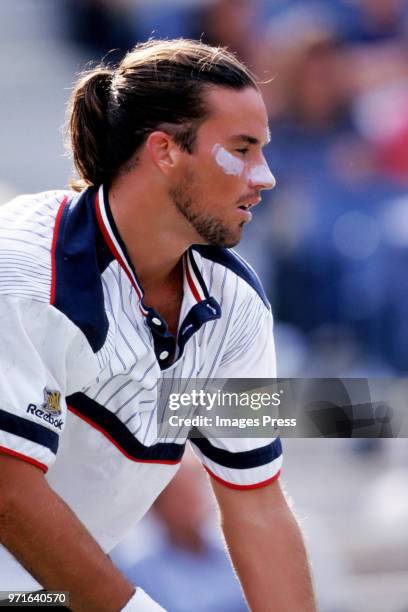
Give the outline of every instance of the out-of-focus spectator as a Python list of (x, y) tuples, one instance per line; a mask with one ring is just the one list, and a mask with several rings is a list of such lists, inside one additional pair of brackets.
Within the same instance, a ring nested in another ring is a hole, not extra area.
[(195, 38), (200, 38), (208, 44), (226, 46), (240, 57), (258, 77), (263, 95), (270, 115), (273, 115), (280, 106), (279, 93), (278, 89), (267, 85), (276, 74), (275, 55), (273, 41), (268, 35), (263, 18), (264, 1), (260, 0), (208, 0), (191, 12), (190, 19), (189, 35)]
[(133, 0), (63, 0), (62, 24), (66, 34), (71, 41), (83, 47), (88, 59), (99, 60), (108, 53), (107, 60), (113, 63), (119, 60), (127, 50), (131, 48), (141, 39), (140, 26), (133, 5)]
[(406, 36), (408, 34), (407, 9), (407, 4), (406, 0), (344, 0), (343, 4), (350, 7), (347, 13), (348, 19), (343, 23), (346, 39), (353, 42), (376, 43)]
[(347, 75), (344, 70), (343, 57), (341, 53), (341, 45), (327, 34), (308, 41), (288, 51), (282, 67), (286, 72), (280, 75), (286, 86), (286, 103), (285, 114), (287, 119), (312, 132), (339, 130), (349, 122), (349, 107)]
[(195, 13), (192, 28), (192, 34), (209, 44), (224, 45), (236, 53), (253, 68), (256, 64), (261, 41), (259, 38), (261, 31), (260, 19), (261, 15), (260, 10), (261, 6), (260, 0), (213, 0), (206, 3)]
[(373, 87), (357, 96), (354, 103), (354, 119), (357, 127), (362, 135), (372, 148), (382, 171), (392, 179), (407, 185), (408, 181), (408, 65), (406, 61), (405, 72), (406, 80), (395, 80), (378, 87)]
[[(135, 563), (128, 563), (120, 547), (114, 556), (115, 561), (134, 584), (138, 584), (148, 592), (167, 609), (174, 612), (244, 612), (248, 609), (222, 543), (220, 533), (215, 528), (213, 517), (214, 506), (211, 501), (207, 478), (202, 468), (190, 453), (186, 453), (181, 468), (174, 479), (158, 498), (154, 506), (155, 532), (160, 534), (160, 538), (144, 557)], [(133, 544), (136, 548), (139, 544), (135, 539)], [(130, 544), (128, 539), (126, 547)]]

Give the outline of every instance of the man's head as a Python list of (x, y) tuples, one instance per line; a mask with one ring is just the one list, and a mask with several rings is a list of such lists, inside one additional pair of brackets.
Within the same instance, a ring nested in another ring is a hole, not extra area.
[(197, 41), (178, 39), (167, 41), (153, 40), (136, 46), (114, 70), (102, 65), (82, 75), (78, 81), (73, 92), (69, 123), (72, 149), (75, 163), (81, 179), (88, 185), (95, 185), (112, 180), (126, 165), (143, 144), (150, 133), (161, 128), (169, 129), (181, 147), (191, 153), (193, 149), (197, 128), (209, 113), (205, 98), (209, 86), (216, 85), (238, 90), (248, 87), (257, 88), (254, 77), (233, 55), (224, 49), (211, 47)]
[[(136, 46), (115, 69), (100, 67), (82, 76), (74, 91), (69, 123), (74, 160), (81, 179), (81, 186), (107, 184), (137, 168), (147, 155), (164, 182), (167, 194), (184, 220), (193, 228), (192, 241), (231, 246), (239, 241), (243, 224), (251, 218), (248, 212), (238, 208), (257, 202), (260, 189), (273, 187), (274, 180), (262, 156), (261, 149), (268, 137), (267, 115), (255, 78), (236, 57), (224, 49), (207, 46), (199, 41), (181, 40), (152, 41)], [(230, 218), (230, 211), (222, 208), (227, 205), (233, 208), (236, 218)]]
[(252, 87), (247, 87), (237, 91), (222, 87), (212, 87), (207, 96), (208, 117), (197, 129), (194, 151), (189, 155), (181, 153), (178, 157), (179, 175), (175, 174), (175, 179), (169, 189), (170, 196), (177, 208), (195, 229), (197, 236), (193, 238), (194, 242), (229, 247), (239, 243), (244, 225), (251, 220), (252, 215), (249, 209), (260, 201), (260, 190), (273, 188), (275, 180), (266, 163), (262, 153), (262, 147), (269, 141), (268, 119), (263, 101), (258, 91)]

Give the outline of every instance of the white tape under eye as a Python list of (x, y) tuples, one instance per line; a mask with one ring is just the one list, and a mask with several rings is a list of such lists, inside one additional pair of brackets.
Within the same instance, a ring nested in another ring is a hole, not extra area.
[(240, 176), (243, 172), (245, 167), (245, 163), (240, 159), (230, 153), (220, 145), (218, 144), (214, 146), (212, 151), (214, 156), (217, 163), (223, 170), (226, 174), (231, 175)]
[(276, 180), (266, 163), (254, 166), (247, 172), (246, 177), (250, 181), (255, 184), (266, 185), (271, 185), (272, 189), (276, 184)]

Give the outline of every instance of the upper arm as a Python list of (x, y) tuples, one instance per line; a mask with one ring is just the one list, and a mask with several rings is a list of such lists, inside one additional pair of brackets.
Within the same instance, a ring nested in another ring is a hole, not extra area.
[(66, 414), (65, 396), (66, 392), (67, 348), (72, 343), (73, 331), (58, 311), (48, 304), (41, 302), (0, 295), (0, 450), (4, 453), (22, 459), (45, 472), (54, 461), (58, 448), (59, 438), (65, 426)]
[(256, 523), (261, 526), (270, 526), (271, 516), (276, 516), (289, 509), (278, 479), (264, 487), (260, 488), (242, 491), (225, 487), (212, 478), (211, 483), (224, 523), (230, 519), (234, 521), (249, 523)]
[[(191, 438), (194, 451), (213, 480), (229, 488), (240, 490), (258, 489), (272, 483), (279, 475), (282, 463), (282, 449), (280, 439), (275, 437), (245, 437), (245, 430), (240, 430), (242, 437), (236, 438), (231, 437), (227, 438), (217, 436), (217, 427), (199, 427), (201, 437)], [(271, 312), (253, 291), (237, 310), (237, 314), (226, 351), (215, 376), (221, 384), (227, 379), (272, 379), (276, 377), (276, 367), (273, 334), (273, 322)], [(229, 384), (229, 391), (233, 390), (233, 384)]]
[(21, 516), (25, 516), (30, 513), (34, 506), (41, 504), (49, 508), (49, 503), (48, 492), (51, 491), (42, 470), (32, 464), (4, 453), (0, 451), (0, 541), (3, 541), (8, 529), (17, 518), (17, 524)]
[(36, 487), (37, 485), (41, 485), (45, 482), (44, 474), (42, 470), (35, 466), (27, 462), (19, 460), (19, 459), (0, 452), (0, 507), (6, 498), (15, 498), (21, 495), (30, 488)]
[(276, 377), (276, 359), (273, 332), (273, 319), (272, 312), (256, 294), (251, 292), (237, 308), (229, 340), (216, 373), (216, 378), (222, 379), (233, 378), (247, 379), (256, 378), (272, 379)]

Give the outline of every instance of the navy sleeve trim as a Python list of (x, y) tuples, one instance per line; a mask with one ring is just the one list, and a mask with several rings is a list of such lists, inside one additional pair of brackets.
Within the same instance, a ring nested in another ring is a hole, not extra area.
[(229, 249), (205, 245), (194, 245), (194, 249), (203, 257), (220, 264), (232, 271), (249, 284), (254, 289), (268, 309), (270, 309), (270, 304), (263, 287), (257, 275), (239, 255), (233, 251)]
[(178, 463), (182, 458), (185, 448), (185, 444), (167, 443), (158, 443), (151, 446), (146, 446), (136, 439), (132, 433), (116, 415), (103, 406), (82, 393), (76, 393), (66, 398), (68, 408), (75, 414), (103, 433), (121, 452), (134, 461), (166, 463)]
[(28, 420), (19, 416), (0, 410), (0, 430), (7, 432), (41, 445), (48, 448), (52, 453), (57, 454), (58, 446), (59, 439), (58, 434), (39, 424)]
[(226, 450), (215, 447), (205, 438), (190, 438), (190, 441), (197, 446), (200, 451), (209, 459), (222, 466), (235, 469), (248, 469), (263, 466), (271, 462), (281, 456), (282, 452), (281, 440), (277, 437), (274, 441), (267, 445), (253, 450), (233, 453)]

